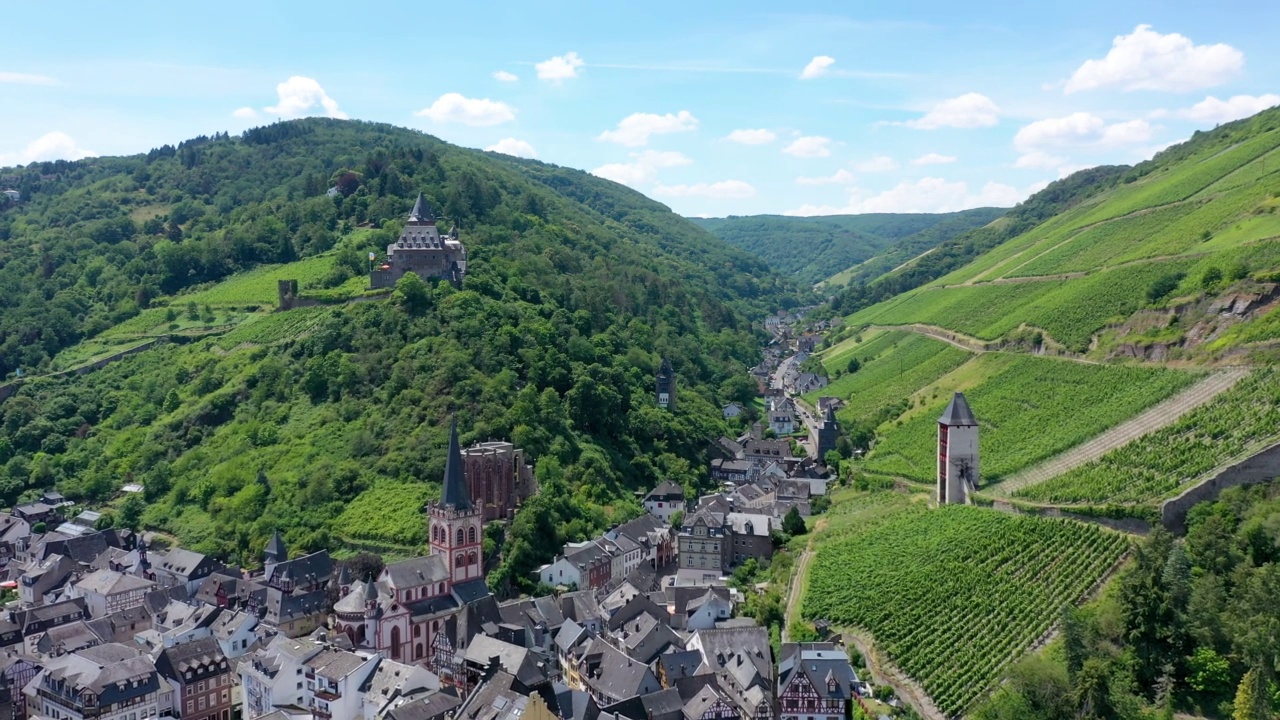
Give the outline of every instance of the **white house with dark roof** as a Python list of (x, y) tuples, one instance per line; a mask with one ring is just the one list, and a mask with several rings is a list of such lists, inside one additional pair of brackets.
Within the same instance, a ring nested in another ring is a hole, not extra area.
[(110, 570), (99, 570), (72, 584), (68, 597), (81, 597), (85, 599), (89, 611), (93, 617), (97, 618), (142, 605), (147, 592), (155, 587), (155, 583), (142, 578)]
[(125, 645), (111, 643), (85, 649), (45, 661), (44, 668), (23, 690), (27, 697), (28, 711), (34, 715), (63, 720), (83, 720), (87, 718), (122, 718), (133, 712), (138, 718), (154, 718), (172, 708), (172, 690), (160, 677), (151, 658)]
[(189, 596), (195, 596), (205, 578), (222, 569), (223, 565), (212, 558), (205, 555), (181, 548), (173, 548), (164, 555), (153, 560), (151, 569), (155, 576), (156, 582), (163, 587), (178, 585), (185, 585)]
[(683, 487), (673, 481), (664, 481), (648, 493), (644, 499), (644, 506), (647, 512), (665, 522), (669, 523), (674, 513), (685, 511), (685, 496)]
[(782, 646), (778, 668), (778, 698), (780, 710), (779, 720), (844, 720), (850, 711), (855, 688), (859, 681), (846, 653), (831, 643), (789, 643)]

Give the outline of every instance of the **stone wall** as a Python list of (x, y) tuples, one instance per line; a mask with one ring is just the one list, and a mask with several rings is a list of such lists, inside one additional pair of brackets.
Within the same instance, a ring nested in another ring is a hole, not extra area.
[(1161, 523), (1175, 533), (1185, 532), (1186, 516), (1191, 507), (1201, 502), (1216, 499), (1222, 490), (1232, 487), (1262, 483), (1280, 476), (1280, 443), (1274, 443), (1243, 460), (1223, 468), (1215, 474), (1191, 487), (1176, 497), (1165, 502), (1161, 508)]
[[(134, 347), (117, 352), (94, 361), (74, 368), (35, 377), (47, 377), (54, 378), (73, 374), (78, 375), (83, 375), (106, 366), (111, 363), (134, 354), (150, 349), (160, 342), (165, 341), (165, 338), (152, 338)], [(20, 378), (0, 385), (0, 402), (6, 400), (17, 392), (28, 378)]]

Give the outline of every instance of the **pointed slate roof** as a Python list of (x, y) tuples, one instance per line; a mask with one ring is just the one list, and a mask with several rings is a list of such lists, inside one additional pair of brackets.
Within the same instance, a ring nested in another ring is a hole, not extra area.
[(445, 507), (451, 507), (457, 510), (470, 510), (472, 506), (465, 480), (463, 461), (461, 455), (457, 432), (456, 416), (451, 423), (448, 449), (441, 501), (441, 505)]
[(675, 373), (668, 357), (663, 357), (659, 372), (660, 375), (670, 377)]
[(938, 422), (943, 425), (950, 426), (975, 426), (979, 424), (962, 392), (956, 392)]
[(415, 204), (408, 217), (408, 221), (412, 222), (435, 223), (436, 219), (429, 203), (424, 198), (420, 192), (415, 203)]
[(263, 554), (270, 560), (278, 562), (282, 562), (288, 559), (287, 550), (283, 540), (278, 530), (276, 530), (267, 544)]

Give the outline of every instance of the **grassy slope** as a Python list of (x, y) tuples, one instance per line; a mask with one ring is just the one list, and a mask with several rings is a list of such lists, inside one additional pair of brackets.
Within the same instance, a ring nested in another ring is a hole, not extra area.
[[(1004, 212), (1000, 208), (981, 208), (954, 213), (938, 214), (877, 214), (809, 217), (763, 216), (736, 216), (724, 218), (696, 218), (692, 220), (732, 245), (739, 247), (765, 260), (777, 271), (791, 275), (806, 283), (818, 283), (841, 271), (867, 262), (856, 274), (866, 280), (888, 271), (902, 262), (967, 230), (986, 224)], [(851, 272), (845, 280), (855, 275)]]

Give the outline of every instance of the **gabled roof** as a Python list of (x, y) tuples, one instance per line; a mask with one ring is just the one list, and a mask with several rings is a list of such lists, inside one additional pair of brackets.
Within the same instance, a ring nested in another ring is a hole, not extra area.
[(384, 575), (392, 587), (401, 590), (412, 587), (437, 583), (448, 579), (449, 573), (443, 556), (436, 554), (432, 554), (385, 565)]
[(652, 500), (664, 499), (674, 496), (682, 499), (684, 495), (684, 491), (682, 486), (672, 481), (665, 481), (649, 492), (645, 499)]
[(441, 505), (459, 510), (470, 510), (472, 506), (465, 481), (464, 468), (457, 433), (456, 415), (451, 423), (441, 501)]
[(975, 426), (979, 424), (962, 392), (956, 392), (938, 421), (941, 425), (952, 426)]

